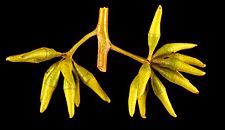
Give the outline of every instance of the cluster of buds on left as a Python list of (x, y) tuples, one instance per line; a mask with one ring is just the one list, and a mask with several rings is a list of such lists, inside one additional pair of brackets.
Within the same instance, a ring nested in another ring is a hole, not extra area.
[(108, 8), (104, 8), (100, 8), (99, 12), (99, 16), (98, 23), (95, 29), (91, 32), (86, 35), (67, 52), (66, 53), (62, 53), (46, 47), (42, 47), (31, 51), (26, 53), (10, 56), (6, 58), (6, 61), (15, 62), (21, 62), (38, 63), (46, 61), (56, 57), (62, 57), (62, 59), (50, 66), (44, 75), (41, 92), (40, 99), (41, 104), (40, 108), (40, 112), (43, 113), (47, 108), (53, 93), (58, 83), (59, 78), (61, 73), (64, 77), (63, 88), (67, 104), (69, 116), (71, 119), (75, 113), (75, 106), (79, 108), (80, 102), (80, 80), (87, 86), (91, 89), (98, 95), (99, 95), (101, 99), (109, 103), (110, 103), (110, 99), (101, 87), (93, 74), (86, 69), (79, 65), (74, 61), (72, 57), (75, 52), (78, 48), (82, 44), (91, 37), (96, 35), (98, 39), (98, 53), (97, 66), (100, 71), (106, 72), (107, 60), (108, 51), (110, 50), (110, 45), (111, 43), (109, 39), (108, 32)]
[(41, 104), (40, 108), (40, 112), (43, 113), (47, 108), (53, 93), (58, 83), (58, 80), (60, 76), (60, 71), (64, 78), (63, 88), (67, 104), (67, 106), (70, 119), (74, 116), (75, 112), (75, 106), (79, 108), (80, 100), (80, 80), (87, 86), (91, 89), (98, 95), (99, 95), (101, 99), (109, 103), (110, 103), (110, 99), (101, 87), (96, 79), (93, 74), (86, 69), (79, 65), (70, 57), (63, 53), (58, 52), (53, 49), (43, 47), (29, 52), (17, 55), (10, 56), (6, 58), (7, 61), (16, 62), (21, 62), (38, 63), (49, 60), (56, 57), (62, 57), (62, 59), (50, 66), (48, 70), (45, 72), (42, 85), (40, 100)]

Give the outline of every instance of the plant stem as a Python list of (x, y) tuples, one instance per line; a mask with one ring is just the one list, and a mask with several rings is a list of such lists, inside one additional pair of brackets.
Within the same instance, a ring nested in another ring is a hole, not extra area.
[(129, 52), (122, 49), (112, 44), (111, 45), (111, 50), (115, 51), (119, 53), (129, 57), (141, 63), (148, 63), (150, 62), (146, 59), (140, 56), (138, 56)]
[(96, 35), (97, 34), (96, 29), (91, 32), (87, 34), (78, 42), (67, 52), (72, 58), (73, 55), (80, 45), (81, 45), (90, 38)]
[(96, 28), (98, 41), (98, 46), (97, 63), (97, 68), (102, 72), (106, 72), (107, 68), (107, 62), (108, 52), (110, 49), (110, 41), (108, 31), (108, 10), (110, 9), (103, 7), (105, 8), (100, 8), (99, 13), (98, 23)]

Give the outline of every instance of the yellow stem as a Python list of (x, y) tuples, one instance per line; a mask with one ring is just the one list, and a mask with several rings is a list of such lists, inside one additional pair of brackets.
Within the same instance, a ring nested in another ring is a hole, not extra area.
[(124, 55), (129, 57), (141, 63), (148, 63), (149, 65), (149, 61), (146, 59), (140, 56), (138, 56), (129, 52), (122, 49), (112, 44), (111, 43), (111, 48), (110, 49)]
[(87, 34), (78, 42), (66, 53), (69, 54), (72, 58), (73, 55), (80, 45), (81, 45), (90, 38), (96, 35), (97, 34), (96, 29), (91, 32)]

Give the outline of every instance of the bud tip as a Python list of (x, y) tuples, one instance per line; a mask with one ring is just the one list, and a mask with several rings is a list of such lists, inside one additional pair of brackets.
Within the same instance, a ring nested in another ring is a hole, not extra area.
[(40, 108), (40, 113), (43, 113), (45, 110), (42, 104)]
[(145, 115), (141, 115), (142, 118), (145, 119), (146, 119), (146, 116)]
[(11, 60), (10, 56), (6, 58), (6, 61), (10, 61)]
[(69, 114), (69, 118), (73, 118), (74, 115), (73, 114)]
[(199, 94), (199, 91), (197, 89), (193, 92), (196, 94)]
[(162, 6), (160, 5), (159, 4), (158, 9), (162, 9)]
[(105, 101), (109, 103), (111, 102), (110, 98), (107, 97)]
[(176, 113), (173, 113), (172, 116), (176, 118), (177, 117)]

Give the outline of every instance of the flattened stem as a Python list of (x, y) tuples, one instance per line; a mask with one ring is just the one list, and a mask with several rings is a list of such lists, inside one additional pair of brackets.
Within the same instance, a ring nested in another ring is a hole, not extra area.
[(97, 26), (96, 30), (97, 30), (98, 45), (98, 49), (97, 64), (97, 68), (102, 72), (106, 72), (107, 66), (107, 60), (108, 52), (110, 49), (110, 43), (111, 43), (109, 39), (108, 30), (108, 8), (103, 7), (105, 8), (100, 8), (99, 13), (98, 23)]

